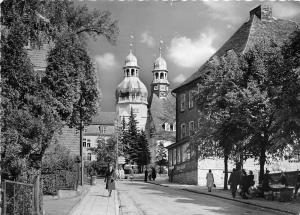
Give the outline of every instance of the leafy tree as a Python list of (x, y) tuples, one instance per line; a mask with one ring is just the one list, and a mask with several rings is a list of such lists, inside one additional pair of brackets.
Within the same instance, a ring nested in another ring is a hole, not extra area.
[(158, 149), (156, 157), (156, 164), (159, 165), (160, 168), (159, 173), (162, 174), (163, 172), (162, 166), (163, 168), (163, 166), (167, 166), (168, 164), (167, 155), (167, 151), (163, 144), (163, 142), (160, 142), (158, 146)]

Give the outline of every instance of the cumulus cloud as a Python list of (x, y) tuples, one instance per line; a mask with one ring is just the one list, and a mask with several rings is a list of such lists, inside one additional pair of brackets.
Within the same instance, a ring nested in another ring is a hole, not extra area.
[(185, 81), (187, 77), (185, 75), (181, 74), (180, 74), (174, 78), (173, 81), (175, 83), (181, 83)]
[(140, 42), (143, 43), (144, 43), (149, 47), (154, 47), (155, 43), (155, 41), (153, 37), (152, 37), (148, 31), (145, 32), (144, 31), (141, 35), (141, 39)]
[(111, 53), (106, 53), (102, 55), (99, 55), (95, 56), (96, 64), (97, 62), (98, 67), (105, 71), (114, 68), (117, 64), (116, 59), (115, 61), (115, 56)]
[(201, 65), (217, 50), (211, 45), (216, 35), (209, 30), (208, 33), (204, 33), (200, 34), (198, 38), (194, 39), (189, 38), (184, 36), (182, 37), (176, 37), (171, 40), (170, 48), (168, 50), (168, 55), (169, 59), (179, 66), (187, 68), (199, 67)]
[(272, 8), (273, 16), (277, 18), (292, 18), (300, 14), (300, 4), (295, 2), (275, 2), (272, 4)]

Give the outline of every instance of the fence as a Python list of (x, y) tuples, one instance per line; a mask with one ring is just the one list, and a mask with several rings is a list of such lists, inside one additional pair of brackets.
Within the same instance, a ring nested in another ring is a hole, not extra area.
[(35, 214), (34, 211), (34, 185), (25, 183), (17, 182), (7, 180), (3, 180), (3, 210), (2, 214), (5, 215), (31, 215)]
[(79, 177), (78, 172), (74, 171), (62, 170), (58, 170), (54, 172), (43, 172), (42, 174), (43, 190), (43, 194), (53, 195), (57, 194), (57, 191), (61, 189), (66, 189), (75, 190), (77, 189)]

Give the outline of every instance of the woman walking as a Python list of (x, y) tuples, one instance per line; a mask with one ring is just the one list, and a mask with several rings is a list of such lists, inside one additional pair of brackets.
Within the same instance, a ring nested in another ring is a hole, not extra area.
[(210, 168), (209, 171), (207, 174), (206, 178), (207, 182), (208, 192), (211, 192), (212, 188), (214, 185), (214, 177), (212, 172)]
[(115, 190), (115, 186), (116, 174), (112, 164), (109, 164), (109, 169), (107, 171), (105, 176), (106, 188), (108, 190), (109, 194), (108, 196), (110, 197), (113, 189), (114, 190)]

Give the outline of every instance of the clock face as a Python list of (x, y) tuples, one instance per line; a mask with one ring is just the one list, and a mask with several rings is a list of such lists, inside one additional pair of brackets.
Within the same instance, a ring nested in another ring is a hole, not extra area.
[(163, 85), (161, 85), (160, 88), (160, 90), (165, 90), (165, 86)]

